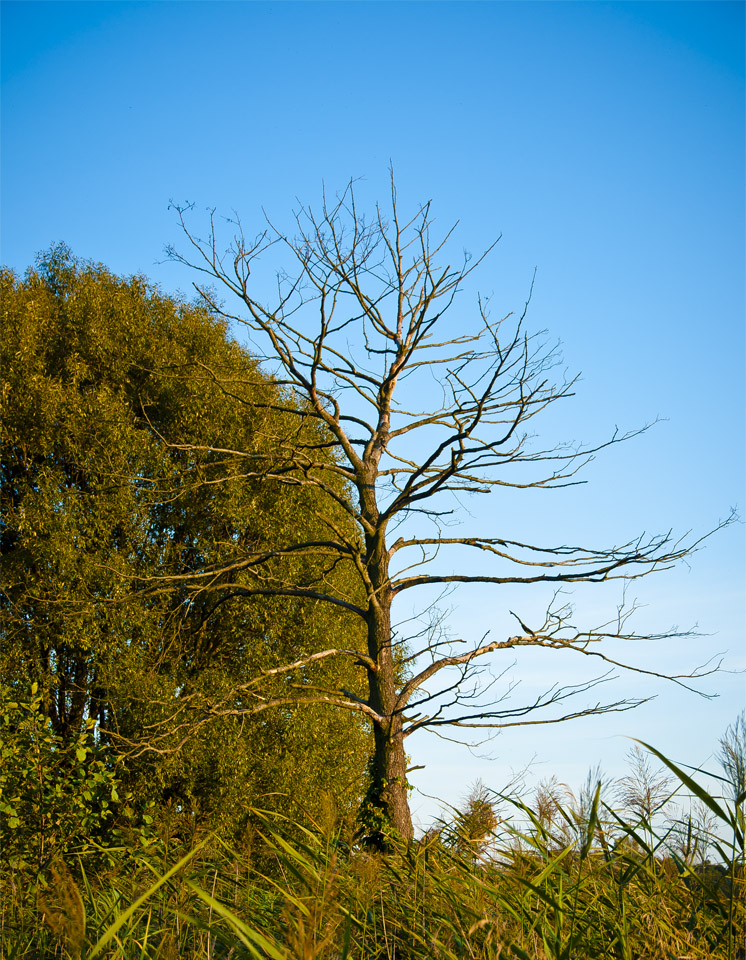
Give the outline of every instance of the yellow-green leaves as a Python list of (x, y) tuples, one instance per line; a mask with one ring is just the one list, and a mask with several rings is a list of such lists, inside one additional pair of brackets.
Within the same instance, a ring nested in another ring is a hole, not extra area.
[[(352, 806), (358, 798), (365, 751), (363, 725), (337, 714), (279, 712), (249, 724), (231, 716), (201, 728), (172, 755), (187, 730), (169, 728), (169, 719), (188, 697), (218, 702), (263, 670), (324, 648), (337, 635), (352, 647), (357, 629), (345, 611), (323, 610), (307, 599), (240, 596), (258, 574), (245, 562), (253, 551), (270, 551), (294, 531), (314, 540), (329, 536), (314, 507), (314, 490), (291, 483), (263, 482), (267, 466), (286, 462), (275, 438), (289, 433), (277, 419), (290, 416), (266, 405), (281, 392), (228, 333), (226, 324), (202, 308), (162, 294), (142, 277), (118, 278), (100, 265), (79, 262), (61, 245), (46, 252), (24, 278), (1, 271), (3, 336), (0, 363), (5, 412), (2, 423), (2, 566), (0, 674), (24, 691), (33, 682), (52, 735), (68, 746), (95, 720), (105, 741), (138, 755), (121, 774), (144, 802), (153, 798), (227, 832), (239, 828), (249, 802), (262, 793), (289, 793), (312, 808), (326, 788)], [(274, 557), (261, 564), (260, 576), (312, 581), (321, 576), (317, 557)], [(361, 689), (360, 669), (324, 662), (307, 671), (303, 681)], [(344, 594), (346, 571), (339, 565), (324, 582), (327, 589)], [(77, 765), (90, 762), (88, 740), (70, 754)], [(211, 580), (203, 572), (227, 566), (234, 571)], [(291, 678), (280, 679), (268, 693), (285, 690)], [(185, 710), (179, 722), (200, 717)]]

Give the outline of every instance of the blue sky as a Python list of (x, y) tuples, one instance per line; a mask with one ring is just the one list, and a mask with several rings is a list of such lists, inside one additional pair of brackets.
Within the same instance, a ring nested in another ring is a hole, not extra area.
[[(297, 198), (310, 203), (356, 176), (362, 206), (386, 197), (389, 160), (394, 163), (401, 205), (411, 208), (430, 198), (441, 226), (460, 220), (456, 244), (477, 252), (501, 233), (503, 238), (476, 278), (501, 312), (520, 308), (538, 269), (529, 323), (560, 341), (568, 370), (583, 374), (576, 399), (546, 429), (587, 441), (661, 417), (665, 421), (636, 441), (601, 458), (588, 472), (589, 485), (510, 509), (517, 528), (541, 529), (549, 540), (622, 540), (643, 530), (707, 531), (734, 505), (744, 506), (744, 4), (735, 2), (255, 3), (248, 2), (72, 3), (2, 2), (3, 136), (2, 261), (22, 272), (49, 243), (64, 239), (78, 255), (104, 262), (117, 273), (143, 272), (169, 290), (190, 290), (190, 274), (163, 259), (163, 246), (179, 237), (169, 199), (240, 213), (248, 225), (259, 224), (262, 208), (285, 224)], [(725, 673), (707, 686), (720, 699), (706, 702), (658, 684), (659, 699), (640, 710), (552, 730), (509, 732), (491, 744), (489, 761), (424, 738), (410, 740), (414, 763), (428, 764), (413, 782), (425, 792), (455, 803), (476, 775), (496, 787), (536, 754), (536, 775), (552, 773), (577, 785), (596, 760), (617, 773), (630, 736), (641, 736), (681, 760), (699, 763), (744, 702), (744, 677)], [(673, 669), (729, 649), (729, 666), (744, 668), (744, 527), (722, 533), (684, 569), (641, 588), (641, 624), (697, 624), (710, 638), (640, 654)], [(508, 600), (469, 593), (451, 597), (454, 629), (480, 635)], [(503, 506), (491, 501), (474, 507), (474, 523), (495, 525)], [(528, 689), (556, 670), (532, 661), (521, 666)], [(618, 681), (618, 693), (638, 691), (638, 680)], [(414, 805), (425, 818), (434, 805), (415, 796)], [(593, 611), (600, 600), (591, 594), (576, 599)]]

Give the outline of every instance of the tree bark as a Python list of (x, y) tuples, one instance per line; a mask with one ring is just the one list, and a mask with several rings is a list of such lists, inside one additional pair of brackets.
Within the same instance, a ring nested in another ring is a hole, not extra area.
[(409, 843), (413, 835), (406, 777), (406, 758), (403, 739), (403, 719), (397, 709), (396, 676), (396, 664), (393, 654), (390, 621), (390, 600), (388, 596), (373, 613), (369, 625), (369, 648), (377, 650), (376, 669), (368, 671), (370, 703), (374, 710), (384, 719), (384, 723), (374, 723), (374, 751), (372, 761), (370, 799), (373, 805), (380, 808), (396, 832)]
[[(412, 841), (413, 833), (406, 776), (406, 759), (403, 734), (403, 718), (399, 709), (396, 660), (391, 627), (391, 607), (394, 595), (389, 583), (388, 554), (385, 539), (385, 527), (380, 523), (375, 504), (370, 502), (371, 511), (376, 517), (375, 532), (366, 539), (367, 564), (370, 583), (368, 615), (368, 653), (376, 668), (368, 670), (370, 706), (383, 718), (383, 723), (374, 722), (374, 749), (371, 768), (370, 802), (381, 811), (394, 829), (406, 842)], [(364, 503), (371, 495), (366, 491), (361, 499)]]

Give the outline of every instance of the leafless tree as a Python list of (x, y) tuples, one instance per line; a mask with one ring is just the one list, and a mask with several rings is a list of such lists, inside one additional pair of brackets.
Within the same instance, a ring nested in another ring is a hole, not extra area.
[[(617, 434), (598, 446), (539, 447), (527, 429), (540, 413), (573, 393), (575, 381), (555, 378), (556, 354), (541, 338), (524, 330), (525, 315), (492, 319), (487, 300), (476, 300), (472, 325), (449, 313), (463, 284), (484, 257), (452, 265), (444, 259), (451, 232), (434, 241), (429, 203), (408, 220), (401, 219), (392, 177), (391, 205), (368, 220), (358, 211), (353, 184), (331, 202), (325, 196), (319, 212), (301, 206), (292, 237), (271, 225), (255, 239), (248, 239), (237, 218), (229, 221), (233, 240), (224, 253), (214, 215), (205, 241), (188, 226), (190, 208), (177, 208), (188, 243), (187, 254), (170, 248), (169, 256), (206, 274), (207, 285), (194, 285), (214, 311), (248, 328), (254, 351), (287, 393), (282, 418), (319, 424), (316, 434), (299, 431), (279, 439), (286, 466), (269, 465), (248, 451), (202, 447), (244, 463), (243, 474), (268, 482), (311, 485), (329, 537), (306, 543), (291, 537), (273, 551), (254, 554), (237, 546), (234, 565), (187, 575), (196, 590), (216, 592), (216, 604), (234, 595), (303, 597), (344, 607), (364, 624), (365, 644), (335, 642), (327, 649), (274, 669), (204, 711), (204, 718), (228, 714), (254, 715), (271, 708), (319, 702), (365, 715), (373, 729), (372, 798), (404, 838), (412, 835), (407, 789), (406, 739), (419, 730), (457, 729), (456, 737), (522, 724), (541, 724), (629, 709), (641, 700), (590, 700), (573, 709), (567, 699), (588, 693), (618, 668), (650, 672), (612, 658), (602, 645), (606, 639), (636, 637), (629, 623), (630, 609), (623, 604), (602, 627), (576, 626), (570, 606), (551, 603), (543, 622), (530, 627), (515, 615), (515, 634), (483, 639), (461, 650), (434, 628), (412, 640), (392, 627), (392, 605), (407, 591), (465, 583), (493, 588), (516, 584), (566, 585), (634, 580), (671, 567), (697, 548), (699, 541), (644, 535), (612, 547), (546, 546), (485, 535), (452, 536), (448, 518), (460, 493), (482, 493), (496, 498), (505, 488), (531, 489), (567, 486), (598, 451), (632, 436)], [(555, 687), (518, 707), (491, 693), (479, 678), (482, 658), (526, 647), (598, 659), (603, 673), (588, 682)], [(288, 582), (272, 560), (313, 553), (327, 572), (347, 564), (356, 585), (346, 597), (329, 589), (322, 573), (315, 582)], [(367, 696), (309, 685), (306, 673), (315, 661), (329, 657), (352, 658), (367, 677)], [(272, 247), (294, 265), (279, 274), (272, 303), (260, 298), (252, 271)], [(483, 558), (483, 573), (445, 572), (435, 560), (452, 549), (471, 551)], [(263, 696), (262, 685), (280, 676), (294, 679), (281, 695)], [(217, 298), (215, 283), (242, 305), (235, 315)], [(685, 685), (699, 671), (666, 678)], [(168, 589), (168, 583), (155, 582), (148, 589)]]

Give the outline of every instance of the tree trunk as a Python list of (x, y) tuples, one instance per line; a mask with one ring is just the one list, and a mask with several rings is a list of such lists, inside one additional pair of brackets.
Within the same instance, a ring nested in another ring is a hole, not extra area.
[(409, 805), (406, 775), (406, 759), (401, 732), (401, 722), (397, 720), (396, 725), (400, 729), (392, 736), (377, 725), (374, 729), (375, 743), (373, 762), (373, 796), (380, 798), (380, 805), (392, 827), (407, 843), (413, 839), (413, 830)]
[[(376, 498), (376, 487), (379, 463), (388, 430), (388, 398), (381, 398), (381, 418), (378, 426), (379, 438), (360, 472), (358, 486), (361, 515), (366, 530), (365, 543), (365, 562), (368, 578), (367, 640), (369, 657), (376, 667), (368, 670), (370, 705), (383, 720), (374, 724), (374, 751), (371, 764), (371, 782), (368, 794), (368, 804), (381, 813), (390, 826), (407, 842), (412, 841), (413, 831), (407, 793), (406, 764), (403, 736), (403, 720), (397, 694), (397, 667), (392, 639), (391, 610), (393, 599), (389, 577), (389, 553), (386, 543), (386, 521), (382, 522)], [(374, 829), (379, 843), (385, 848), (386, 842), (380, 830)]]
[(384, 723), (374, 723), (374, 751), (371, 768), (372, 781), (369, 796), (370, 803), (381, 810), (390, 824), (405, 841), (411, 841), (413, 833), (406, 778), (406, 755), (404, 749), (402, 716), (397, 710), (398, 704), (396, 678), (396, 664), (393, 651), (391, 628), (391, 594), (386, 584), (371, 605), (368, 627), (368, 645), (370, 655), (378, 667), (368, 674), (371, 707), (384, 719)]

